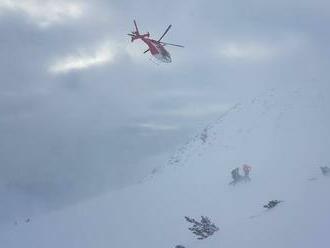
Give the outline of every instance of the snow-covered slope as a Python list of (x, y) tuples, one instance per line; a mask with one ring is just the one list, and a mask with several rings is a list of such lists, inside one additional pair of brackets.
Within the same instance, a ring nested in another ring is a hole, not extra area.
[[(33, 219), (28, 223), (13, 224), (0, 233), (0, 245), (5, 248), (129, 248), (168, 248), (180, 244), (189, 248), (248, 247), (261, 248), (285, 247), (296, 248), (329, 247), (330, 215), (330, 179), (321, 175), (318, 167), (330, 161), (328, 150), (330, 146), (330, 112), (326, 102), (327, 92), (302, 90), (280, 91), (274, 89), (247, 102), (236, 105), (227, 113), (209, 125), (174, 155), (167, 167), (144, 182), (45, 216)], [(198, 217), (202, 215), (208, 216), (221, 229), (212, 236), (204, 240), (197, 240), (187, 228), (191, 226), (185, 221), (184, 216)], [(245, 163), (253, 165), (250, 183), (229, 187), (231, 169)], [(263, 205), (273, 199), (285, 201), (273, 209), (265, 211)]]

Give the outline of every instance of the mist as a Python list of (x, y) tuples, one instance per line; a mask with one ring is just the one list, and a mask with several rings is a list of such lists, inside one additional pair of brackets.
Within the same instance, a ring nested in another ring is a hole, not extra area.
[[(2, 55), (0, 59), (0, 192), (3, 199), (0, 222), (11, 222), (16, 219), (57, 209), (91, 198), (109, 191), (137, 183), (154, 169), (163, 166), (178, 147), (212, 120), (220, 116), (237, 103), (250, 99), (272, 88), (283, 89), (302, 88), (308, 90), (328, 91), (329, 45), (329, 34), (323, 26), (329, 22), (329, 4), (322, 1), (307, 2), (295, 1), (252, 2), (236, 1), (189, 1), (189, 4), (170, 1), (156, 3), (144, 0), (139, 2), (123, 1), (37, 1), (0, 1), (0, 51)], [(169, 48), (174, 63), (158, 66), (150, 62), (148, 55), (142, 55), (145, 48), (142, 43), (130, 43), (127, 34), (133, 29), (134, 18), (142, 31), (148, 31), (157, 39), (170, 23), (174, 25), (164, 40), (185, 45), (185, 49)], [(328, 98), (324, 98), (324, 105), (330, 104)]]

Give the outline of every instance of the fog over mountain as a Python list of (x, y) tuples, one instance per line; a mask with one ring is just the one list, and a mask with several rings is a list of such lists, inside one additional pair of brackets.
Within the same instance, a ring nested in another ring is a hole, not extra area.
[[(330, 204), (329, 193), (330, 177), (322, 174), (318, 165), (328, 164), (329, 158), (327, 151), (330, 142), (329, 125), (329, 108), (325, 105), (327, 92), (315, 90), (293, 89), (284, 91), (277, 89), (272, 89), (248, 101), (242, 102), (223, 115), (211, 122), (200, 133), (193, 137), (181, 147), (167, 165), (156, 170), (151, 177), (146, 178), (140, 183), (123, 189), (110, 192), (100, 197), (47, 215), (17, 220), (0, 232), (0, 241), (7, 248), (26, 247), (80, 247), (85, 248), (102, 247), (174, 247), (180, 244), (187, 248), (218, 247), (289, 247), (293, 248), (326, 247), (329, 241), (326, 234), (330, 227)], [(183, 217), (188, 216), (199, 220), (200, 215), (209, 217), (219, 229), (210, 236), (200, 240), (188, 228), (192, 227)], [(235, 185), (230, 185), (230, 170), (247, 162), (252, 168), (250, 175), (251, 182), (239, 182)], [(263, 207), (273, 200), (279, 200), (279, 204), (269, 210)]]
[[(133, 185), (149, 176), (151, 172), (164, 167), (179, 147), (214, 120), (237, 106), (275, 89), (282, 94), (298, 90), (321, 101), (320, 106), (329, 106), (329, 99), (326, 94), (329, 90), (329, 35), (324, 25), (329, 22), (329, 3), (322, 1), (234, 1), (207, 1), (193, 0), (181, 3), (171, 0), (165, 2), (137, 1), (30, 0), (0, 0), (0, 75), (0, 193), (2, 201), (0, 208), (0, 225), (7, 226), (15, 221), (61, 209), (107, 193), (113, 190)], [(127, 34), (133, 30), (133, 19), (136, 19), (141, 31), (149, 31), (156, 40), (170, 23), (174, 26), (163, 40), (185, 45), (185, 49), (168, 47), (173, 59), (171, 64), (154, 65), (144, 53), (145, 45), (139, 42), (131, 43)], [(326, 141), (322, 141), (325, 146), (309, 147), (313, 154), (309, 157), (314, 167), (326, 162)], [(317, 123), (327, 123), (329, 114), (316, 108), (311, 118)], [(245, 150), (244, 156), (232, 155), (236, 163), (251, 162), (249, 150)], [(288, 98), (302, 114), (308, 101), (296, 104), (293, 92)], [(320, 129), (315, 125), (313, 139), (327, 137), (328, 130), (317, 133)], [(298, 127), (293, 125), (283, 131), (283, 136), (290, 135)], [(309, 123), (297, 116), (292, 117), (292, 124)], [(246, 119), (252, 117), (239, 115), (238, 121), (242, 129)], [(306, 141), (305, 137), (296, 135), (301, 144)], [(289, 139), (285, 138), (283, 142), (277, 138), (282, 147)], [(270, 135), (267, 128), (261, 135)], [(221, 173), (228, 174), (229, 167)], [(318, 94), (323, 94), (323, 98), (318, 99)], [(276, 154), (281, 157), (288, 154)]]

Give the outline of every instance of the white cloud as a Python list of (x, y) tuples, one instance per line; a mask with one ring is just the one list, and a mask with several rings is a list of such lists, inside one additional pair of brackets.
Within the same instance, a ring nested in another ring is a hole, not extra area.
[(173, 125), (169, 125), (153, 123), (140, 123), (142, 124), (138, 124), (138, 127), (151, 130), (154, 131), (166, 131), (177, 130), (178, 128), (178, 127)]
[(301, 48), (306, 46), (307, 39), (305, 36), (297, 34), (287, 34), (286, 36), (279, 38), (275, 40), (261, 41), (246, 41), (242, 40), (238, 41), (231, 41), (217, 46), (216, 50), (218, 54), (222, 58), (229, 60), (238, 61), (264, 61), (272, 59), (276, 57), (285, 55), (297, 52)]
[(122, 48), (129, 57), (130, 58), (132, 62), (139, 64), (145, 64), (149, 65), (150, 63), (149, 57), (150, 59), (151, 57), (150, 53), (143, 54), (143, 50), (144, 52), (148, 47), (142, 42), (138, 41), (133, 43), (129, 42), (126, 46)]
[(26, 15), (34, 21), (41, 27), (47, 27), (53, 24), (62, 22), (68, 19), (75, 19), (80, 18), (83, 14), (83, 3), (76, 1), (71, 1), (59, 0), (55, 1), (47, 0), (0, 0), (0, 11), (15, 11), (20, 12)]
[(113, 61), (114, 55), (114, 50), (110, 44), (111, 43), (106, 43), (101, 46), (96, 48), (94, 51), (90, 52), (82, 50), (72, 55), (69, 55), (65, 57), (60, 59), (50, 66), (49, 71), (53, 73), (65, 73), (74, 70), (82, 70), (94, 66), (102, 65)]
[(270, 58), (277, 54), (277, 48), (269, 44), (255, 43), (252, 42), (248, 43), (228, 42), (230, 43), (224, 44), (226, 45), (221, 46), (219, 50), (220, 56), (229, 59), (236, 59), (257, 60), (262, 60)]
[(189, 118), (198, 118), (216, 115), (218, 115), (227, 111), (232, 107), (232, 105), (226, 104), (209, 104), (207, 103), (205, 104), (187, 105), (180, 108), (177, 108), (166, 112), (166, 114), (171, 115)]

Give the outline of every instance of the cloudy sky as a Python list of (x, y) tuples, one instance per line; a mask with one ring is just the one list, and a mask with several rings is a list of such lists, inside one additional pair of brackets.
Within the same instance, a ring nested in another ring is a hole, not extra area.
[[(134, 183), (145, 175), (153, 168), (166, 163), (167, 158), (176, 148), (205, 124), (214, 119), (243, 98), (250, 98), (270, 88), (292, 86), (312, 88), (322, 84), (328, 84), (329, 74), (330, 37), (327, 26), (330, 20), (330, 3), (326, 1), (285, 0), (269, 1), (254, 0), (222, 1), (157, 1), (97, 0), (91, 1), (71, 0), (0, 0), (0, 76), (0, 192), (2, 200), (0, 222), (21, 215), (61, 207), (106, 191)], [(174, 26), (163, 41), (186, 45), (184, 49), (168, 47), (172, 55), (173, 63), (157, 65), (147, 55), (143, 55), (146, 46), (140, 42), (131, 43), (127, 34), (133, 30), (132, 19), (137, 19), (141, 31), (149, 31), (153, 37), (158, 38), (170, 23)]]

